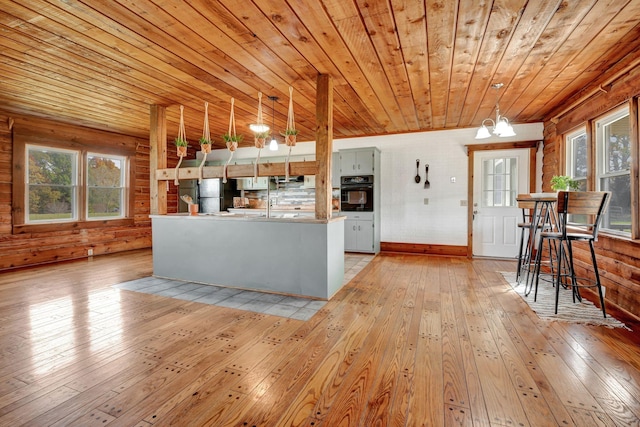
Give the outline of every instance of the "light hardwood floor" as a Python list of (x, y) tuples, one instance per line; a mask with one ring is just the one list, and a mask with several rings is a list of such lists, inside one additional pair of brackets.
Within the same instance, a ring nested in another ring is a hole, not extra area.
[(640, 340), (637, 322), (623, 317), (634, 331), (542, 322), (506, 284), (498, 272), (515, 268), (514, 262), (381, 253), (309, 321), (295, 320), (111, 288), (113, 284), (150, 275), (152, 270), (150, 249), (9, 272), (0, 273), (0, 426), (169, 426), (506, 426), (623, 426), (640, 424)]

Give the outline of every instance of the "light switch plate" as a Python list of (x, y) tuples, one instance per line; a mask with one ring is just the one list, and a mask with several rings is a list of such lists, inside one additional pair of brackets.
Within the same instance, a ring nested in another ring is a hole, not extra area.
[(423, 200), (423, 204), (426, 205), (430, 204), (429, 203), (429, 199), (428, 198), (424, 198)]

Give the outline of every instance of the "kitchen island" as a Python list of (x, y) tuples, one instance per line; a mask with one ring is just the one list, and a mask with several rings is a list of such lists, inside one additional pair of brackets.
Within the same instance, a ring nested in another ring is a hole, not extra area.
[(182, 214), (152, 215), (153, 276), (214, 285), (309, 297), (328, 300), (342, 287), (344, 276), (344, 217), (335, 217), (326, 221), (305, 217), (283, 218), (271, 218), (220, 213), (194, 215)]

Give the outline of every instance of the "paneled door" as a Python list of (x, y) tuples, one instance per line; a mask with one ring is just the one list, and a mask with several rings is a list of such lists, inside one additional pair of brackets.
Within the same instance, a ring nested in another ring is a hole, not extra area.
[(518, 251), (519, 237), (517, 224), (521, 219), (521, 211), (517, 206), (516, 198), (519, 193), (527, 193), (529, 188), (529, 149), (515, 149), (511, 150), (477, 151), (474, 158), (473, 233), (473, 256), (508, 258), (516, 258)]

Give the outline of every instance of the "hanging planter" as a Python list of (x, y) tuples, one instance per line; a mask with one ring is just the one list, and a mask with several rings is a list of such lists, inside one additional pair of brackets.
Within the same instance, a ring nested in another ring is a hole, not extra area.
[(229, 131), (222, 136), (230, 153), (230, 156), (228, 160), (225, 164), (223, 170), (223, 183), (227, 183), (227, 169), (233, 157), (233, 153), (238, 149), (238, 143), (242, 141), (243, 137), (242, 135), (237, 135), (236, 132), (234, 112), (234, 98), (231, 98), (231, 107), (230, 112)]
[(285, 163), (285, 177), (288, 182), (289, 176), (289, 161), (292, 147), (296, 146), (296, 142), (298, 131), (295, 127), (295, 123), (293, 105), (293, 89), (290, 85), (289, 90), (290, 96), (286, 130), (282, 134), (285, 138), (285, 143), (289, 148), (287, 157)]
[(211, 151), (211, 145), (212, 145), (210, 140), (203, 140), (201, 137), (200, 141), (201, 151), (205, 154), (209, 154)]
[(205, 102), (204, 120), (203, 129), (203, 133), (199, 141), (202, 153), (203, 153), (203, 159), (199, 167), (198, 176), (198, 182), (201, 183), (202, 181), (202, 170), (206, 161), (207, 154), (211, 152), (212, 143), (210, 135), (209, 123), (208, 110), (208, 102)]
[(179, 128), (178, 135), (174, 141), (177, 149), (177, 154), (179, 158), (178, 163), (175, 168), (175, 175), (174, 184), (179, 187), (179, 169), (184, 156), (186, 156), (188, 143), (186, 136), (184, 122), (184, 107), (180, 104), (180, 115)]
[(257, 182), (258, 170), (258, 166), (260, 159), (261, 151), (265, 146), (266, 139), (269, 135), (269, 126), (264, 125), (263, 121), (262, 106), (262, 94), (260, 91), (258, 94), (258, 108), (256, 124), (252, 125), (256, 130), (254, 134), (254, 144), (258, 151), (256, 161), (254, 164), (254, 182)]

